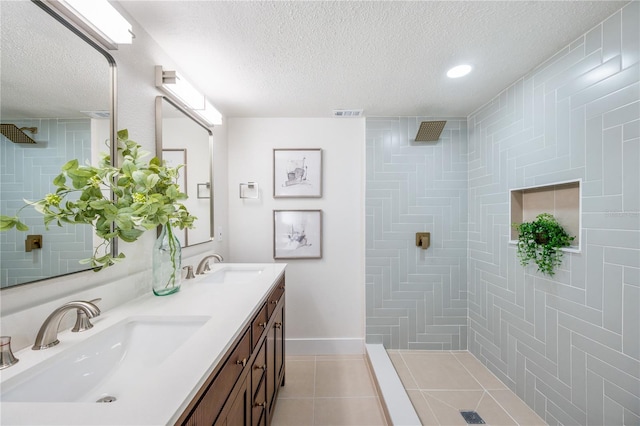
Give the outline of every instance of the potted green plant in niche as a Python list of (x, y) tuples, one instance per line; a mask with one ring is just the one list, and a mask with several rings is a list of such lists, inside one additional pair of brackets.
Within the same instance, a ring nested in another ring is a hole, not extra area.
[(537, 215), (534, 221), (511, 225), (517, 230), (519, 234), (517, 242), (517, 254), (522, 266), (526, 266), (533, 260), (538, 267), (538, 271), (550, 276), (555, 275), (555, 268), (562, 263), (563, 251), (560, 249), (570, 246), (575, 237), (568, 234), (565, 230), (558, 222), (554, 216), (548, 213), (544, 213)]
[[(122, 252), (115, 257), (110, 253), (113, 239), (118, 238), (126, 242), (134, 242), (146, 231), (162, 226), (162, 231), (154, 246), (153, 263), (153, 292), (158, 295), (170, 294), (179, 290), (181, 275), (181, 245), (174, 233), (174, 229), (192, 228), (195, 219), (181, 202), (188, 197), (178, 188), (177, 179), (181, 167), (166, 167), (156, 156), (147, 162), (142, 159), (149, 155), (139, 144), (129, 139), (127, 130), (120, 130), (118, 134), (117, 149), (120, 167), (112, 167), (109, 154), (102, 153), (98, 166), (82, 165), (75, 159), (67, 162), (60, 173), (53, 181), (56, 191), (37, 201), (24, 201), (28, 204), (22, 208), (32, 206), (43, 215), (45, 226), (55, 223), (59, 226), (65, 224), (87, 224), (93, 227), (95, 233), (102, 241), (95, 249), (92, 257), (81, 261), (91, 266), (94, 271), (99, 271), (126, 257)], [(14, 216), (0, 216), (0, 231), (16, 228), (22, 232), (29, 229), (18, 217), (19, 212)], [(110, 199), (112, 191), (115, 199)]]

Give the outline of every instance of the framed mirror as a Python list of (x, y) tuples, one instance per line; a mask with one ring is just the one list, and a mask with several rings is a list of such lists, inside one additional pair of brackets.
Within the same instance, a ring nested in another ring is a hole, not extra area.
[[(0, 75), (0, 114), (3, 132), (0, 136), (0, 213), (12, 216), (25, 205), (24, 200), (37, 200), (54, 191), (53, 178), (58, 175), (63, 164), (75, 158), (82, 162), (97, 162), (100, 152), (111, 151), (107, 143), (115, 134), (115, 62), (109, 54), (41, 2), (31, 1), (2, 1), (0, 5), (0, 35), (2, 71)], [(20, 211), (20, 217), (30, 228), (27, 232), (13, 230), (0, 233), (0, 287), (4, 288), (87, 270), (87, 266), (78, 262), (93, 254), (93, 231), (92, 227), (75, 225), (59, 227), (52, 223), (49, 230), (45, 229), (42, 216), (30, 206)]]
[(182, 191), (187, 193), (188, 198), (184, 203), (191, 214), (197, 217), (193, 229), (186, 229), (182, 231), (177, 231), (182, 247), (186, 247), (213, 241), (213, 204), (214, 200), (213, 187), (213, 132), (208, 126), (171, 99), (165, 96), (157, 96), (156, 101), (156, 152), (158, 157), (172, 167), (183, 164), (179, 180)]

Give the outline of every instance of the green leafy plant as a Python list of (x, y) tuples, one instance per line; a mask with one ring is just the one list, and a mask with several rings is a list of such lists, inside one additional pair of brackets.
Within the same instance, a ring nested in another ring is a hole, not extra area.
[[(124, 252), (113, 258), (110, 250), (113, 239), (118, 238), (126, 242), (134, 242), (147, 230), (155, 229), (160, 225), (169, 227), (192, 228), (195, 219), (180, 201), (187, 198), (176, 183), (181, 165), (175, 168), (164, 166), (156, 156), (147, 162), (142, 159), (150, 154), (129, 138), (127, 129), (118, 132), (117, 151), (120, 158), (121, 167), (112, 167), (109, 154), (102, 153), (98, 166), (82, 165), (75, 159), (67, 162), (53, 182), (57, 189), (38, 201), (25, 201), (26, 205), (13, 216), (0, 216), (0, 232), (15, 228), (21, 231), (28, 231), (28, 226), (19, 220), (19, 212), (30, 205), (43, 215), (46, 228), (53, 222), (60, 226), (64, 223), (91, 225), (102, 242), (96, 247), (92, 257), (80, 262), (89, 264), (96, 272), (125, 257)], [(115, 196), (111, 200), (111, 190)]]
[(561, 248), (570, 246), (575, 237), (568, 234), (558, 222), (554, 216), (548, 213), (542, 213), (537, 216), (534, 221), (511, 225), (519, 232), (517, 244), (517, 254), (522, 266), (528, 265), (530, 261), (534, 261), (538, 267), (538, 271), (551, 276), (555, 275), (555, 268), (561, 264), (562, 260), (563, 252)]

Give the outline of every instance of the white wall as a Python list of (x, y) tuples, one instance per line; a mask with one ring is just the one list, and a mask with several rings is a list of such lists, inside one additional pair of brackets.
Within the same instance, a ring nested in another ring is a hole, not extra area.
[[(41, 323), (54, 308), (67, 301), (75, 299), (101, 297), (100, 307), (105, 311), (151, 290), (150, 270), (151, 266), (151, 257), (144, 254), (149, 253), (155, 240), (155, 232), (148, 232), (136, 243), (121, 243), (120, 247), (128, 257), (125, 261), (98, 273), (90, 271), (3, 290), (0, 294), (1, 317), (0, 322), (0, 334), (13, 336), (12, 343), (13, 349), (17, 350), (32, 343)], [(160, 65), (181, 71), (188, 79), (188, 74), (173, 62), (135, 21), (131, 20), (136, 36), (133, 44), (120, 46), (118, 50), (108, 52), (114, 57), (117, 64), (117, 128), (122, 129), (127, 128), (131, 139), (142, 145), (145, 150), (155, 153), (155, 97), (161, 94), (154, 84), (154, 66)], [(227, 189), (226, 175), (227, 171), (226, 134), (225, 125), (214, 128), (214, 191), (222, 202), (215, 202), (214, 212), (216, 224), (226, 229), (227, 213), (226, 207)], [(183, 264), (192, 264), (201, 258), (203, 253), (217, 252), (227, 257), (227, 241), (216, 241), (184, 249), (182, 253)]]
[[(286, 305), (288, 354), (317, 353), (357, 353), (362, 351), (364, 338), (364, 271), (363, 258), (364, 236), (364, 209), (363, 204), (365, 119), (301, 118), (233, 118), (228, 120), (229, 177), (229, 218), (230, 260), (234, 262), (273, 262), (273, 210), (304, 209), (323, 210), (323, 259), (289, 260), (286, 272), (287, 294)], [(273, 148), (321, 148), (323, 152), (323, 198), (294, 199), (290, 198), (273, 198)], [(254, 181), (260, 185), (260, 200), (240, 199), (238, 193), (239, 184)]]

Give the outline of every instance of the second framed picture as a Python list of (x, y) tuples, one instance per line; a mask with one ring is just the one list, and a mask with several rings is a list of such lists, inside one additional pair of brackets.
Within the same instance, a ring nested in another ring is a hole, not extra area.
[(274, 198), (318, 198), (322, 197), (322, 149), (273, 149), (273, 194)]
[(318, 259), (322, 258), (322, 210), (274, 210), (274, 244), (273, 242), (274, 259)]

